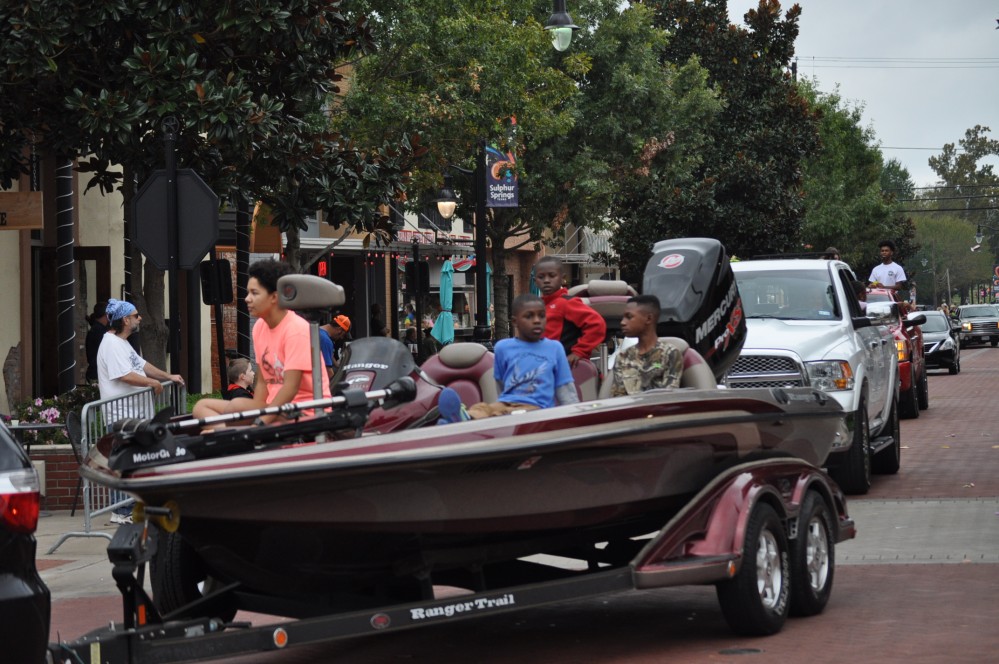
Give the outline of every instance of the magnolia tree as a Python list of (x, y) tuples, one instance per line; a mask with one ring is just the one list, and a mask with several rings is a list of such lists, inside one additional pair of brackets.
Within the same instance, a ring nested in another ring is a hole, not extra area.
[[(417, 130), (382, 134), (374, 143), (357, 140), (330, 128), (342, 108), (330, 101), (342, 77), (337, 66), (372, 51), (374, 45), (369, 25), (362, 17), (344, 17), (339, 0), (259, 0), (249, 4), (212, 0), (194, 3), (171, 0), (108, 0), (98, 3), (69, 0), (30, 0), (0, 5), (0, 56), (6, 64), (0, 104), (0, 185), (9, 186), (13, 178), (28, 171), (30, 153), (60, 158), (84, 158), (78, 170), (89, 174), (88, 186), (108, 192), (118, 188), (124, 197), (126, 218), (137, 186), (163, 164), (162, 127), (165, 117), (179, 120), (178, 163), (199, 173), (225, 203), (242, 196), (270, 204), (274, 222), (294, 238), (316, 209), (360, 232), (386, 234), (390, 226), (378, 209), (404, 193), (409, 173), (423, 152)], [(163, 274), (148, 262), (131, 275), (131, 293), (145, 318), (143, 334), (147, 359), (164, 367), (167, 332), (163, 319)], [(126, 256), (138, 267), (138, 253)], [(298, 259), (292, 242), (289, 258)]]

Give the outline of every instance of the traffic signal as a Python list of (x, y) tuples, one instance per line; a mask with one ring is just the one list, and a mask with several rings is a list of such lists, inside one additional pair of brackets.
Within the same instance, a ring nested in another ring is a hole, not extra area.
[(329, 279), (330, 271), (330, 259), (329, 254), (320, 258), (310, 266), (309, 271), (310, 274)]

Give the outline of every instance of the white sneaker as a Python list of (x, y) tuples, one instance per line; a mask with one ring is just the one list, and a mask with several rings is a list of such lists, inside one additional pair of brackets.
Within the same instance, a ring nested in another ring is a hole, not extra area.
[(124, 514), (112, 513), (110, 521), (115, 524), (129, 524), (133, 523), (133, 520), (131, 514)]

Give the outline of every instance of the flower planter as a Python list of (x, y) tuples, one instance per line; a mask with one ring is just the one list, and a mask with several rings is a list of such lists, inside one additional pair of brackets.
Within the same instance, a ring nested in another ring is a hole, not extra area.
[[(40, 475), (44, 474), (43, 496), (45, 497), (43, 504), (44, 508), (50, 510), (70, 510), (73, 506), (76, 488), (79, 480), (78, 465), (71, 445), (66, 444), (58, 445), (31, 445), (29, 457), (36, 465)], [(82, 509), (82, 497), (77, 509)]]

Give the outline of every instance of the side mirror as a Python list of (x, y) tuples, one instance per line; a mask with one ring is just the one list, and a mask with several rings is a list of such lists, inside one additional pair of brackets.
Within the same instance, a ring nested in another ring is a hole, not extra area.
[(909, 314), (905, 321), (905, 327), (912, 327), (922, 325), (926, 323), (926, 318), (925, 314), (920, 313), (918, 314)]
[(873, 323), (871, 319), (865, 316), (863, 317), (852, 317), (852, 324), (854, 329), (859, 329), (872, 326)]

